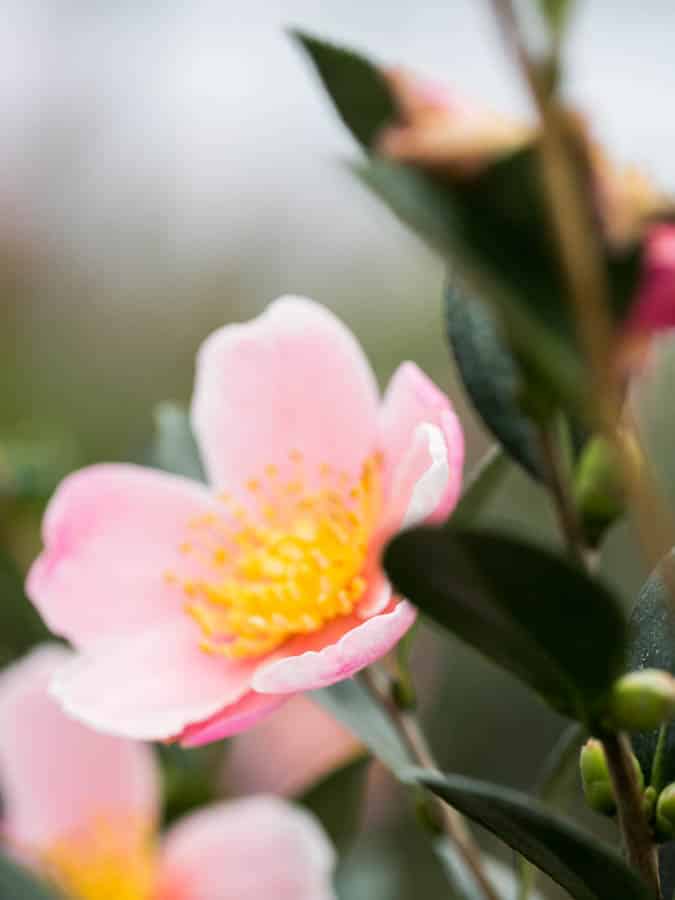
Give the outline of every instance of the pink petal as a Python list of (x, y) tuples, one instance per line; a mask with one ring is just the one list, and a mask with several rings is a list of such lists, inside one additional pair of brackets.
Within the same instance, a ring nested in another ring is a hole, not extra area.
[[(288, 796), (297, 795), (339, 766), (345, 763), (361, 750), (361, 745), (345, 728), (308, 697), (299, 695), (290, 700), (284, 707), (251, 730), (236, 737), (231, 744), (225, 765), (225, 781), (227, 786), (242, 795), (258, 792), (271, 792)], [(269, 754), (272, 746), (275, 753)]]
[(376, 383), (368, 363), (354, 336), (329, 311), (307, 299), (288, 297), (274, 302), (262, 316), (248, 323), (228, 326), (212, 334), (201, 348), (198, 359), (192, 414), (193, 424), (212, 482), (232, 490), (252, 477), (263, 477), (266, 465), (279, 465), (282, 478), (294, 469), (288, 459), (291, 452), (301, 451), (306, 469), (303, 477), (312, 478), (323, 463), (355, 476), (366, 458), (375, 449), (378, 397)]
[(280, 900), (334, 900), (335, 895), (331, 885), (331, 875), (335, 862), (335, 854), (326, 836), (314, 818), (306, 812), (274, 797), (258, 796), (203, 809), (185, 818), (168, 833), (163, 852), (163, 871), (158, 900)]
[(56, 645), (44, 645), (4, 672), (0, 678), (0, 782), (4, 803), (4, 824), (18, 848), (37, 849), (104, 814), (139, 817), (152, 823), (157, 815), (159, 799), (158, 774), (152, 753), (145, 745), (98, 734), (67, 717), (48, 693), (47, 686), (54, 673), (73, 659), (70, 651)]
[(290, 699), (289, 695), (260, 694), (250, 690), (239, 700), (223, 709), (207, 720), (187, 727), (177, 739), (183, 747), (196, 747), (228, 737), (253, 727), (258, 721), (267, 717)]
[(625, 325), (625, 333), (630, 336), (650, 336), (655, 333), (675, 328), (675, 225), (668, 223), (653, 226), (648, 234), (646, 246), (644, 268), (637, 298)]
[[(295, 639), (291, 644), (293, 654), (262, 664), (253, 676), (252, 687), (262, 693), (288, 693), (318, 689), (350, 677), (386, 654), (398, 641), (414, 622), (416, 615), (414, 608), (402, 600), (391, 612), (380, 614), (350, 628), (337, 640), (327, 639), (322, 649), (311, 649), (325, 633), (325, 629), (316, 635)], [(354, 617), (345, 617), (350, 623)]]
[[(403, 501), (400, 491), (404, 488), (402, 466), (407, 472), (407, 489), (412, 491), (412, 483), (422, 477), (422, 470), (413, 478), (414, 468), (409, 457), (411, 453), (420, 455), (414, 446), (420, 442), (418, 429), (421, 424), (436, 425), (444, 436), (447, 465), (447, 476), (443, 492), (433, 509), (424, 509), (424, 518), (440, 519), (447, 516), (457, 501), (461, 488), (464, 453), (464, 441), (461, 427), (447, 396), (411, 361), (401, 365), (392, 378), (386, 391), (380, 415), (380, 443), (385, 457), (385, 482), (390, 488), (390, 502), (401, 509)], [(435, 448), (429, 446), (430, 453)]]
[(179, 546), (190, 536), (187, 523), (210, 508), (210, 496), (201, 486), (187, 480), (131, 465), (98, 465), (83, 470), (65, 479), (50, 502), (43, 524), (45, 549), (31, 569), (26, 589), (51, 630), (84, 647), (96, 640), (129, 634), (182, 615), (183, 593), (166, 582), (165, 573), (179, 566), (185, 575), (190, 561), (179, 553)]
[(203, 652), (199, 647), (200, 633), (195, 623), (185, 617), (152, 630), (96, 646), (92, 653), (84, 652), (56, 676), (52, 684), (52, 692), (69, 715), (100, 731), (143, 740), (165, 740), (181, 733), (189, 725), (206, 720), (247, 693), (256, 661), (237, 662)]

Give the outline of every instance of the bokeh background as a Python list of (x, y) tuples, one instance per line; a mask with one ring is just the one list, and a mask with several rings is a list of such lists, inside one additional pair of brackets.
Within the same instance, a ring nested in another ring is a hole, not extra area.
[[(444, 343), (441, 302), (442, 265), (350, 178), (343, 161), (358, 152), (339, 124), (284, 29), (293, 25), (367, 50), (384, 61), (405, 63), (505, 112), (529, 114), (524, 94), (503, 53), (486, 4), (477, 0), (433, 2), (318, 0), (144, 0), (4, 0), (0, 36), (0, 478), (24, 462), (36, 437), (57, 469), (96, 459), (140, 459), (151, 439), (154, 409), (159, 400), (189, 400), (195, 350), (208, 331), (226, 322), (250, 318), (281, 293), (307, 294), (336, 310), (358, 334), (383, 384), (402, 359), (412, 358), (454, 395), (466, 421), (471, 462), (487, 447), (486, 437), (465, 405)], [(619, 159), (638, 162), (666, 188), (675, 189), (675, 119), (668, 114), (675, 88), (672, 43), (675, 15), (668, 0), (578, 0), (567, 50), (566, 92), (592, 119), (596, 132)], [(442, 762), (452, 769), (526, 788), (563, 724), (518, 685), (457, 644), (425, 635), (417, 667), (431, 695), (425, 707), (431, 736)], [(433, 859), (406, 817), (404, 797), (371, 816), (341, 877), (345, 899), (448, 896)], [(550, 542), (556, 539), (547, 502), (524, 476), (513, 472), (488, 511), (491, 518)], [(675, 455), (662, 427), (675, 376), (668, 358), (643, 387), (647, 424), (668, 486), (668, 463)], [(21, 566), (36, 549), (36, 505), (27, 512), (0, 489), (0, 539)], [(629, 603), (645, 573), (626, 525), (611, 534), (604, 569)]]

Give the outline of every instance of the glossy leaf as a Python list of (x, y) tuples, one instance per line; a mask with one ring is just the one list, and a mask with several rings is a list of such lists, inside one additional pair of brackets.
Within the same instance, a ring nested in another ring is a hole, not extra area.
[(340, 856), (347, 852), (358, 836), (363, 811), (370, 760), (369, 756), (361, 754), (327, 775), (315, 784), (300, 797), (300, 802), (314, 813), (321, 822)]
[[(675, 608), (671, 594), (663, 575), (663, 566), (671, 565), (672, 578), (675, 574), (672, 556), (663, 561), (647, 581), (640, 592), (630, 620), (630, 632), (628, 652), (628, 665), (630, 670), (649, 668), (664, 669), (675, 675)], [(666, 725), (665, 739), (660, 750), (658, 772), (654, 771), (654, 760), (659, 734), (658, 730), (648, 733), (637, 733), (632, 736), (633, 746), (648, 784), (656, 780), (655, 788), (659, 789), (675, 780), (675, 724)]]
[(0, 853), (0, 900), (63, 900), (62, 895), (55, 889), (12, 861), (4, 855)]
[(178, 405), (168, 402), (157, 405), (155, 412), (155, 435), (150, 454), (150, 464), (170, 473), (184, 476), (202, 482), (206, 480), (198, 448), (191, 427), (188, 413)]
[(452, 282), (447, 288), (445, 305), (448, 337), (460, 375), (471, 400), (486, 426), (516, 462), (520, 464), (533, 476), (542, 478), (542, 462), (535, 428), (522, 409), (520, 398), (523, 386), (518, 365), (499, 334), (496, 322), (485, 305), (469, 298)]
[(396, 589), (442, 627), (450, 631), (535, 689), (557, 710), (590, 724), (603, 712), (605, 698), (615, 678), (622, 672), (627, 627), (620, 605), (607, 588), (550, 551), (501, 534), (464, 529), (423, 527), (399, 534), (386, 549), (384, 566)]
[(302, 32), (291, 32), (309, 56), (330, 96), (340, 117), (360, 144), (367, 149), (373, 145), (383, 127), (394, 121), (397, 113), (395, 104), (385, 79), (376, 66), (359, 54), (323, 41)]
[[(547, 807), (564, 811), (569, 804), (573, 795), (573, 784), (578, 778), (579, 752), (585, 738), (585, 730), (577, 724), (572, 724), (564, 730), (546, 758), (536, 780), (534, 791), (536, 797)], [(519, 856), (518, 870), (519, 878), (518, 900), (526, 900), (531, 896), (536, 884), (537, 869), (525, 857)]]
[(570, 822), (553, 813), (527, 795), (482, 781), (415, 769), (410, 775), (465, 815), (490, 831), (512, 848), (526, 857), (568, 891), (575, 900), (649, 900), (653, 896), (635, 873), (627, 867), (619, 855)]
[[(473, 201), (467, 197), (464, 203), (449, 183), (435, 179), (426, 173), (379, 159), (353, 166), (354, 173), (405, 223), (444, 257), (458, 267), (462, 278), (476, 295), (493, 307), (503, 323), (507, 340), (527, 361), (529, 372), (541, 375), (561, 396), (572, 400), (577, 396), (582, 378), (581, 361), (571, 336), (572, 329), (568, 314), (562, 312), (560, 289), (542, 285), (546, 277), (527, 279), (532, 264), (524, 265), (524, 248), (516, 250), (513, 236), (496, 252), (501, 243), (493, 229), (510, 230), (510, 223), (488, 225), (489, 218), (481, 220), (470, 211)], [(542, 293), (554, 300), (541, 302)], [(483, 231), (491, 231), (492, 237), (481, 236)], [(468, 216), (470, 227), (463, 220)], [(533, 246), (528, 252), (535, 253)]]
[(411, 760), (407, 750), (387, 715), (359, 680), (349, 679), (311, 693), (312, 698), (361, 740), (363, 744), (395, 774), (409, 767)]

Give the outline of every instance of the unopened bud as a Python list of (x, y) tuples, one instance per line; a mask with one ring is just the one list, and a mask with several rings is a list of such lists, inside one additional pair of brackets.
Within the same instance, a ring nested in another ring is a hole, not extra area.
[(604, 437), (600, 436), (592, 439), (584, 449), (575, 472), (574, 489), (575, 501), (579, 516), (586, 538), (592, 546), (597, 546), (605, 532), (624, 512), (625, 499), (620, 468), (615, 450)]
[(645, 669), (640, 671), (629, 673), (618, 680), (613, 687), (609, 704), (609, 721), (613, 727), (630, 731), (652, 731), (675, 716), (675, 678), (664, 670), (652, 669)]
[(616, 807), (613, 788), (604, 749), (600, 741), (590, 738), (583, 747), (580, 754), (580, 770), (584, 795), (589, 806), (596, 811), (608, 815), (615, 813)]
[(643, 808), (646, 820), (651, 821), (654, 816), (657, 798), (657, 790), (651, 785), (645, 789), (643, 797)]
[(658, 834), (662, 838), (669, 839), (675, 836), (675, 783), (671, 783), (662, 790), (658, 798), (656, 809), (656, 825)]

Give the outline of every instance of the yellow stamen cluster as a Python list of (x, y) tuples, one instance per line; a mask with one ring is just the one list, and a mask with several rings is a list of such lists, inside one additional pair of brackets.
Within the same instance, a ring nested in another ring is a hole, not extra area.
[(58, 840), (42, 856), (43, 867), (69, 900), (149, 900), (153, 895), (156, 868), (149, 828), (139, 822), (101, 817), (89, 826)]
[(304, 472), (301, 454), (292, 453), (292, 478), (282, 482), (275, 466), (268, 466), (262, 476), (252, 478), (246, 486), (252, 501), (248, 509), (234, 506), (229, 498), (222, 498), (229, 511), (228, 520), (214, 515), (192, 523), (193, 538), (182, 545), (183, 554), (207, 553), (210, 573), (206, 579), (181, 582), (188, 599), (186, 610), (201, 627), (204, 637), (200, 645), (204, 651), (232, 658), (255, 657), (271, 651), (291, 637), (315, 632), (328, 622), (352, 612), (367, 587), (363, 572), (380, 500), (379, 458), (370, 458), (356, 481), (323, 465), (309, 486)]

